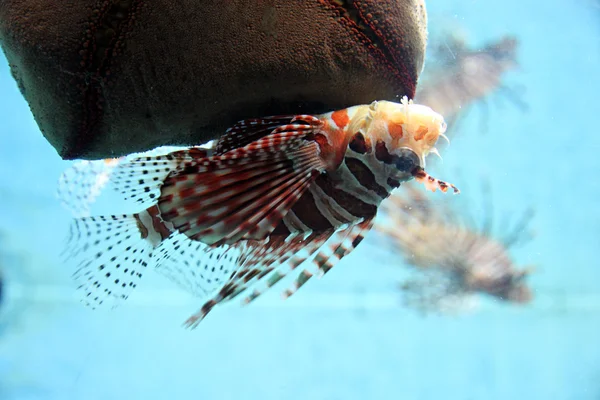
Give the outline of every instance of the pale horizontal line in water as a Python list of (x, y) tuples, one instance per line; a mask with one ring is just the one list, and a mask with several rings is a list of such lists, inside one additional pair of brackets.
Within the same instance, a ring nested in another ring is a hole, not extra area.
[[(276, 294), (252, 304), (251, 307), (272, 308), (293, 308), (335, 310), (382, 310), (403, 309), (401, 292), (377, 293), (360, 292), (356, 293), (317, 293), (311, 292), (304, 294), (296, 294), (294, 298), (284, 301)], [(483, 301), (477, 301), (484, 296), (475, 296), (475, 313), (485, 310), (494, 311), (530, 312), (592, 311), (596, 312), (600, 310), (600, 293), (579, 293), (572, 295), (563, 292), (559, 294), (552, 289), (544, 293), (540, 290), (535, 292), (536, 298), (532, 305), (502, 307), (489, 300)], [(14, 284), (6, 287), (4, 302), (8, 303), (24, 301), (30, 303), (62, 303), (75, 304), (79, 303), (78, 293), (73, 288), (59, 285), (38, 285), (34, 286)], [(148, 289), (135, 291), (126, 302), (128, 306), (165, 306), (169, 307), (190, 306), (197, 306), (202, 299), (196, 298), (181, 290), (173, 289)], [(470, 312), (467, 306), (466, 315)], [(233, 300), (234, 304), (239, 301)]]

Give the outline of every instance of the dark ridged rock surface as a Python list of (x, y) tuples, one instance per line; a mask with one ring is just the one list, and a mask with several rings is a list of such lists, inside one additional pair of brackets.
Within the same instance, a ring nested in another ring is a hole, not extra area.
[(403, 95), (413, 96), (418, 75), (422, 67), (426, 41), (426, 16), (422, 0), (198, 0), (166, 1), (122, 0), (102, 1), (0, 0), (0, 41), (14, 76), (43, 134), (63, 158), (105, 158), (143, 150), (166, 144), (198, 144), (217, 137), (238, 119), (281, 113), (314, 113), (382, 99), (394, 100)]

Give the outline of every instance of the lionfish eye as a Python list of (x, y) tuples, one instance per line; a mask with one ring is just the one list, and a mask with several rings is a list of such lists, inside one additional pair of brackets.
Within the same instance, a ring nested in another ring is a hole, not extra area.
[(420, 166), (420, 158), (415, 151), (406, 147), (402, 147), (399, 152), (396, 159), (395, 165), (398, 170), (405, 172), (410, 173), (415, 167)]

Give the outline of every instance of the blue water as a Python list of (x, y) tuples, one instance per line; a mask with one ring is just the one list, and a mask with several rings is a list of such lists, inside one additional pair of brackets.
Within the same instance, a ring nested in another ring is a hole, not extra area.
[(451, 181), (474, 190), (462, 194), (478, 200), (478, 183), (485, 179), (491, 183), (498, 215), (514, 215), (529, 206), (535, 208), (534, 240), (513, 252), (517, 264), (537, 266), (530, 280), (535, 296), (533, 303), (524, 307), (510, 306), (481, 298), (478, 310), (456, 316), (422, 316), (402, 306), (394, 287), (404, 272), (397, 256), (383, 252), (372, 237), (322, 280), (313, 282), (285, 303), (274, 293), (243, 309), (234, 304), (218, 308), (192, 333), (179, 325), (200, 304), (160, 277), (150, 275), (125, 305), (111, 312), (92, 312), (77, 304), (69, 277), (71, 272), (57, 260), (70, 217), (53, 198), (57, 177), (70, 163), (61, 160), (40, 133), (9, 72), (5, 58), (0, 60), (0, 240), (7, 295), (0, 314), (0, 399), (153, 399), (176, 398), (223, 399), (362, 399), (371, 398), (442, 399), (600, 399), (600, 264), (597, 257), (600, 244), (599, 126), (600, 8), (594, 0), (559, 1), (428, 1), (431, 32), (444, 27), (461, 28), (472, 45), (480, 45), (509, 33), (518, 37), (520, 69), (507, 74), (505, 84), (525, 85), (526, 113), (494, 96), (489, 99), (486, 134), (480, 133), (482, 109), (474, 108), (450, 147), (443, 150), (444, 163), (438, 170)]

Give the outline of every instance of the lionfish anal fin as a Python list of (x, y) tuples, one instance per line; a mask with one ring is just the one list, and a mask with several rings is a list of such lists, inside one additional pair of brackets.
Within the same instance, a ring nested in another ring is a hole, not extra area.
[(190, 238), (215, 246), (235, 243), (241, 239), (263, 240), (277, 225), (315, 179), (326, 168), (319, 154), (318, 144), (309, 137), (318, 128), (304, 123), (293, 123), (276, 127), (270, 134), (241, 148), (234, 149), (224, 154), (195, 161), (168, 177), (161, 189), (161, 196), (158, 201), (163, 218), (173, 223), (175, 228)]

